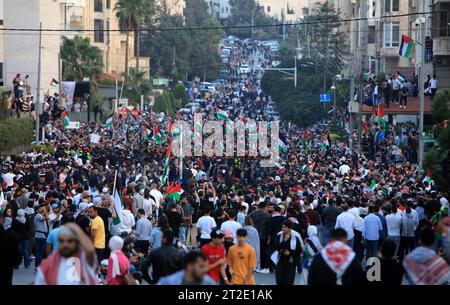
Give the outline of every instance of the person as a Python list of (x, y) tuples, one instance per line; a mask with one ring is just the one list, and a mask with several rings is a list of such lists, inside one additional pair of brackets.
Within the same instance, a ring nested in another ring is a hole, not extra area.
[(437, 79), (436, 75), (433, 75), (433, 77), (429, 82), (429, 86), (431, 90), (431, 98), (433, 101), (435, 94), (436, 96), (437, 88)]
[[(47, 255), (49, 255), (53, 252), (57, 252), (59, 248), (58, 241), (58, 233), (59, 227), (55, 227), (57, 228), (52, 229), (48, 235), (47, 238), (47, 252), (46, 250)], [(61, 220), (61, 224), (71, 223), (75, 222), (73, 215), (74, 214), (69, 212), (64, 214)]]
[(173, 203), (171, 203), (170, 205), (170, 209), (171, 210), (166, 213), (167, 219), (168, 217), (169, 224), (175, 235), (178, 238), (180, 234), (180, 227), (183, 221), (182, 216), (183, 215), (179, 212), (179, 208), (177, 204)]
[(331, 233), (334, 229), (336, 225), (336, 221), (338, 216), (341, 212), (341, 210), (334, 205), (334, 200), (329, 198), (328, 202), (328, 206), (324, 209), (322, 213), (323, 225), (323, 243), (326, 244), (329, 242)]
[(6, 231), (3, 226), (4, 222), (4, 216), (0, 212), (0, 244), (2, 248), (0, 252), (0, 286), (4, 287), (5, 286), (12, 285), (13, 273), (13, 269), (19, 265), (22, 260), (22, 256), (20, 251), (20, 247), (19, 243), (15, 237), (12, 232)]
[(261, 271), (260, 266), (260, 243), (258, 231), (256, 229), (253, 225), (253, 222), (251, 218), (247, 216), (244, 221), (244, 227), (247, 231), (247, 242), (250, 246), (254, 248), (256, 254), (257, 260), (257, 266), (255, 270), (255, 272)]
[(413, 250), (415, 246), (415, 231), (418, 224), (418, 219), (413, 215), (411, 207), (407, 207), (404, 213), (402, 213), (401, 228), (401, 236), (399, 248), (398, 253), (399, 251), (399, 257), (400, 261), (403, 261), (404, 256)]
[(208, 268), (207, 263), (207, 259), (204, 254), (195, 251), (187, 254), (184, 259), (183, 266), (184, 264), (184, 269), (165, 277), (163, 277), (158, 281), (157, 285), (215, 285), (216, 283), (207, 273)]
[(123, 285), (127, 283), (127, 276), (130, 272), (130, 263), (128, 259), (125, 255), (122, 250), (124, 241), (121, 237), (117, 236), (113, 236), (109, 241), (109, 247), (111, 251), (110, 256), (108, 260), (107, 277), (107, 285)]
[(191, 235), (192, 222), (193, 218), (193, 213), (191, 204), (188, 202), (187, 197), (183, 193), (180, 200), (182, 215), (182, 219), (183, 221), (180, 227), (180, 232), (179, 237), (180, 241), (186, 244), (187, 245), (188, 238), (187, 237)]
[(335, 229), (340, 228), (344, 229), (347, 233), (347, 237), (349, 246), (353, 249), (354, 239), (354, 224), (355, 216), (349, 213), (348, 210), (348, 206), (349, 205), (345, 204), (341, 207), (343, 211), (343, 212), (337, 216), (336, 221)]
[(99, 101), (96, 101), (94, 107), (94, 122), (97, 122), (97, 117), (100, 111), (100, 108)]
[(35, 236), (35, 270), (44, 258), (45, 254), (45, 248), (46, 244), (47, 236), (49, 232), (48, 219), (48, 215), (46, 212), (45, 207), (39, 206), (37, 210), (38, 213), (34, 216)]
[(400, 243), (400, 239), (402, 216), (398, 213), (397, 212), (397, 208), (394, 204), (393, 206), (391, 206), (389, 210), (389, 214), (384, 218), (386, 218), (387, 230), (387, 237), (388, 239), (393, 241), (396, 245), (395, 253), (394, 256), (398, 255), (397, 254)]
[(293, 285), (295, 280), (296, 268), (301, 257), (304, 248), (303, 241), (299, 233), (293, 230), (291, 221), (287, 220), (282, 224), (282, 231), (278, 233), (275, 249), (279, 252), (278, 261), (276, 264), (275, 276), (277, 285)]
[(370, 275), (371, 270), (368, 265), (366, 272), (366, 279), (368, 279), (370, 285), (383, 286), (387, 285), (398, 286), (401, 284), (404, 272), (402, 266), (395, 257), (397, 245), (396, 245), (395, 241), (389, 239), (385, 239), (381, 244), (379, 252), (380, 264), (379, 274), (380, 278), (370, 282), (371, 274)]
[(49, 256), (39, 265), (34, 283), (37, 285), (97, 285), (97, 280), (96, 273), (97, 265), (96, 254), (94, 246), (90, 239), (85, 234), (80, 227), (73, 223), (69, 223), (60, 227), (58, 231), (58, 243), (59, 247), (58, 251), (53, 253)]
[[(308, 237), (305, 239), (304, 244), (305, 249), (304, 254), (304, 258), (303, 269), (309, 270), (311, 263), (314, 258), (322, 249), (323, 248), (321, 243), (318, 237), (318, 230), (316, 226), (310, 225), (307, 230)], [(306, 279), (307, 281), (307, 276)]]
[(104, 254), (105, 250), (106, 239), (104, 223), (101, 217), (98, 215), (96, 206), (90, 206), (89, 209), (89, 215), (92, 220), (91, 223), (91, 238), (94, 244), (95, 250), (99, 264), (104, 258)]
[[(181, 269), (182, 261), (182, 257), (180, 253), (177, 249), (173, 244), (174, 240), (174, 235), (173, 231), (169, 230), (165, 230), (163, 233), (161, 242), (163, 242), (161, 246), (146, 256), (141, 266), (141, 271), (144, 279), (149, 283), (157, 283), (159, 279), (163, 277), (171, 274)], [(148, 270), (151, 265), (152, 267), (152, 278), (150, 278)]]
[(321, 250), (319, 255), (315, 256), (311, 264), (308, 274), (308, 285), (360, 285), (365, 282), (364, 273), (360, 264), (356, 258), (355, 260), (355, 254), (352, 249), (348, 246), (347, 241), (346, 231), (340, 228), (333, 230), (331, 237), (331, 241)]
[(430, 228), (425, 228), (419, 233), (419, 237), (421, 245), (408, 254), (403, 261), (403, 265), (405, 272), (403, 279), (402, 284), (407, 285), (442, 285), (450, 283), (450, 270), (446, 261), (433, 250), (432, 248), (436, 238), (434, 230)]
[(225, 262), (226, 264), (225, 255), (225, 248), (223, 247), (224, 235), (222, 231), (218, 229), (215, 229), (210, 233), (212, 241), (201, 248), (201, 253), (204, 254), (207, 260), (207, 274), (213, 279), (215, 283), (220, 283), (220, 277), (222, 277), (223, 283), (228, 285), (230, 283), (225, 271)]
[(268, 203), (262, 200), (258, 205), (256, 210), (252, 212), (248, 215), (252, 220), (254, 226), (257, 230), (259, 235), (260, 245), (260, 267), (259, 271), (263, 273), (269, 273), (269, 259), (267, 254), (266, 254), (269, 241), (268, 232), (267, 230), (268, 222), (271, 217), (268, 212)]
[(211, 238), (210, 234), (212, 230), (212, 229), (216, 228), (216, 223), (213, 217), (210, 216), (211, 212), (210, 206), (206, 206), (204, 209), (204, 215), (198, 219), (196, 226), (198, 231), (198, 235), (200, 236), (200, 247), (202, 247), (208, 243), (211, 242)]
[(132, 229), (135, 225), (135, 220), (134, 216), (130, 210), (129, 211), (129, 206), (128, 204), (124, 204), (124, 206), (121, 212), (120, 223), (118, 223), (115, 227), (116, 233), (120, 236), (124, 236), (129, 235), (132, 231)]
[(407, 109), (406, 108), (407, 104), (408, 92), (408, 88), (407, 84), (403, 84), (401, 87), (400, 92), (400, 104), (399, 108)]
[(235, 244), (237, 242), (237, 238), (236, 233), (238, 229), (242, 228), (241, 224), (240, 223), (236, 221), (236, 218), (237, 214), (235, 210), (230, 210), (228, 213), (228, 220), (222, 223), (221, 227), (220, 227), (223, 232), (228, 233), (232, 233)]
[(20, 250), (23, 257), (24, 268), (29, 268), (30, 264), (29, 249), (29, 241), (31, 230), (30, 224), (29, 220), (25, 217), (25, 212), (22, 208), (17, 211), (17, 215), (12, 222), (11, 231), (15, 236), (20, 245)]
[(365, 242), (366, 248), (366, 259), (373, 257), (376, 257), (378, 249), (379, 241), (380, 237), (380, 233), (383, 229), (380, 218), (375, 215), (375, 207), (371, 205), (369, 208), (369, 215), (366, 216), (363, 221), (363, 237)]
[(255, 285), (255, 282), (253, 274), (254, 270), (256, 267), (256, 255), (255, 251), (251, 246), (246, 243), (247, 231), (241, 228), (237, 230), (236, 234), (237, 236), (237, 244), (230, 247), (228, 251), (227, 259), (227, 263), (229, 267), (231, 275), (231, 283), (237, 285)]
[(154, 250), (160, 247), (161, 247), (162, 236), (162, 232), (167, 231), (165, 230), (170, 230), (170, 227), (168, 223), (167, 216), (163, 215), (159, 218), (158, 222), (158, 226), (156, 228), (152, 228), (152, 229), (149, 241), (151, 249)]
[(137, 240), (135, 244), (135, 247), (136, 251), (145, 254), (147, 254), (150, 243), (149, 244), (151, 234), (152, 232), (152, 227), (151, 223), (147, 217), (145, 213), (144, 209), (139, 209), (137, 214), (138, 214), (139, 219), (136, 223), (136, 228), (134, 232), (137, 236)]

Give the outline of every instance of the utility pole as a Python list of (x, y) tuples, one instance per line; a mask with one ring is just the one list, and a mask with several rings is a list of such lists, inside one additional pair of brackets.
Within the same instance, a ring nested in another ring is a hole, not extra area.
[[(115, 86), (115, 94), (114, 111), (114, 116), (117, 113), (118, 109), (117, 110), (118, 106), (119, 93), (118, 86), (118, 68), (117, 59), (116, 61), (116, 69)], [(116, 58), (118, 58), (118, 48), (116, 48)]]
[(424, 124), (424, 88), (423, 88), (425, 72), (425, 49), (426, 21), (426, 17), (421, 17), (417, 19), (416, 23), (419, 23), (420, 29), (420, 40), (422, 51), (420, 59), (420, 63), (419, 80), (418, 82), (420, 90), (419, 89), (420, 103), (419, 128), (419, 148), (418, 157), (419, 165), (421, 168), (423, 164), (424, 152), (424, 144), (423, 140)]
[(251, 36), (253, 39), (254, 33), (254, 12), (255, 8), (253, 8), (252, 11), (251, 26)]
[(363, 93), (363, 87), (364, 83), (362, 77), (362, 73), (366, 71), (368, 63), (367, 60), (367, 45), (368, 25), (366, 17), (368, 9), (367, 4), (367, 0), (360, 0), (360, 5), (359, 16), (361, 20), (359, 22), (359, 40), (360, 52), (359, 52), (361, 68), (357, 73), (359, 73), (360, 83), (359, 89), (360, 93), (360, 98), (358, 114), (358, 156), (360, 156), (362, 152), (362, 119)]
[(59, 93), (58, 100), (59, 104), (61, 104), (62, 96), (61, 98), (62, 90), (62, 63), (61, 54), (62, 53), (58, 52), (58, 95)]
[(42, 35), (42, 22), (40, 23), (39, 40), (38, 62), (38, 66), (37, 87), (37, 95), (35, 109), (36, 114), (35, 129), (35, 141), (37, 145), (39, 142), (39, 137), (40, 129), (39, 131), (40, 123), (40, 119), (41, 105), (40, 101), (41, 81), (41, 63)]

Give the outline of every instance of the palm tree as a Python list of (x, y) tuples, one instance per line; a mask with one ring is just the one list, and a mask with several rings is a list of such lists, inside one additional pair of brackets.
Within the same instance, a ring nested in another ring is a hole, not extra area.
[(63, 71), (63, 80), (81, 81), (85, 78), (88, 78), (95, 84), (99, 76), (103, 69), (102, 57), (101, 50), (97, 47), (90, 45), (90, 42), (88, 38), (77, 35), (72, 39), (65, 37), (62, 38), (62, 44), (60, 49)]
[(128, 75), (125, 79), (125, 94), (129, 99), (133, 103), (139, 103), (141, 95), (146, 96), (150, 93), (151, 89), (151, 85), (150, 81), (146, 77), (146, 71), (141, 71), (136, 68), (130, 68)]
[(155, 14), (156, 8), (155, 0), (119, 0), (116, 4), (114, 8), (116, 15), (119, 20), (119, 25), (121, 29), (127, 33), (127, 37), (126, 44), (127, 42), (125, 65), (125, 75), (129, 74), (128, 73), (128, 53), (129, 33), (132, 29), (135, 35), (136, 43), (135, 57), (136, 61), (136, 68), (139, 69), (140, 41), (140, 35), (142, 23), (149, 18), (150, 18)]

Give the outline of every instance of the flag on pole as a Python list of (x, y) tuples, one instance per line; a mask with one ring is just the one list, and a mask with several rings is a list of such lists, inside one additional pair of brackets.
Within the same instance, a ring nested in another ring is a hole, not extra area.
[(58, 87), (59, 83), (58, 81), (53, 78), (52, 79), (50, 83), (50, 86), (54, 87)]
[(280, 138), (278, 141), (278, 145), (279, 151), (286, 152), (288, 151), (286, 150), (288, 150), (286, 145)]
[(226, 111), (219, 109), (217, 105), (216, 106), (216, 115), (218, 119), (224, 120), (228, 120), (228, 115)]
[(181, 184), (177, 183), (176, 186), (173, 181), (172, 183), (168, 188), (166, 194), (166, 196), (176, 202), (177, 202), (180, 200), (180, 196), (183, 192), (182, 187), (181, 189)]
[(375, 191), (378, 185), (377, 182), (373, 179), (370, 185), (369, 186), (369, 187), (372, 192), (376, 192)]
[(113, 123), (113, 116), (111, 115), (105, 122), (105, 128), (108, 129), (114, 128)]
[(116, 225), (120, 223), (121, 223), (122, 211), (122, 202), (118, 193), (116, 189), (114, 196), (114, 208), (116, 213), (116, 217), (113, 218), (113, 224)]
[(404, 83), (405, 81), (405, 77), (399, 73), (397, 71), (396, 76), (396, 77), (395, 81), (400, 85)]
[(410, 56), (414, 45), (414, 43), (413, 39), (407, 36), (403, 35), (402, 34), (402, 39), (399, 51), (399, 55), (401, 56), (409, 59)]
[(166, 157), (165, 162), (163, 170), (163, 175), (162, 173), (161, 180), (162, 184), (165, 184), (168, 173), (168, 169), (171, 152), (171, 149), (172, 141), (170, 141), (168, 147), (167, 146)]
[(61, 116), (61, 120), (63, 123), (66, 128), (69, 124), (69, 118), (66, 112), (64, 111)]

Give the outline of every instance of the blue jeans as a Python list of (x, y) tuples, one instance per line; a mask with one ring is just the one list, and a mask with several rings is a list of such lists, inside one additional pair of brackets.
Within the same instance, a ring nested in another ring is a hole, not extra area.
[(349, 247), (353, 249), (354, 242), (354, 238), (351, 239), (347, 241)]
[(24, 267), (27, 268), (30, 266), (29, 249), (29, 240), (28, 239), (20, 241), (21, 253), (23, 257)]
[(35, 264), (36, 269), (40, 264), (41, 262), (44, 258), (45, 254), (46, 238), (37, 238), (36, 237), (35, 242), (36, 253)]
[(186, 241), (186, 228), (181, 226), (180, 225), (179, 232), (179, 240), (183, 243), (187, 242)]
[(373, 257), (377, 257), (378, 247), (379, 240), (375, 240), (371, 241), (366, 239), (366, 260), (369, 258)]

